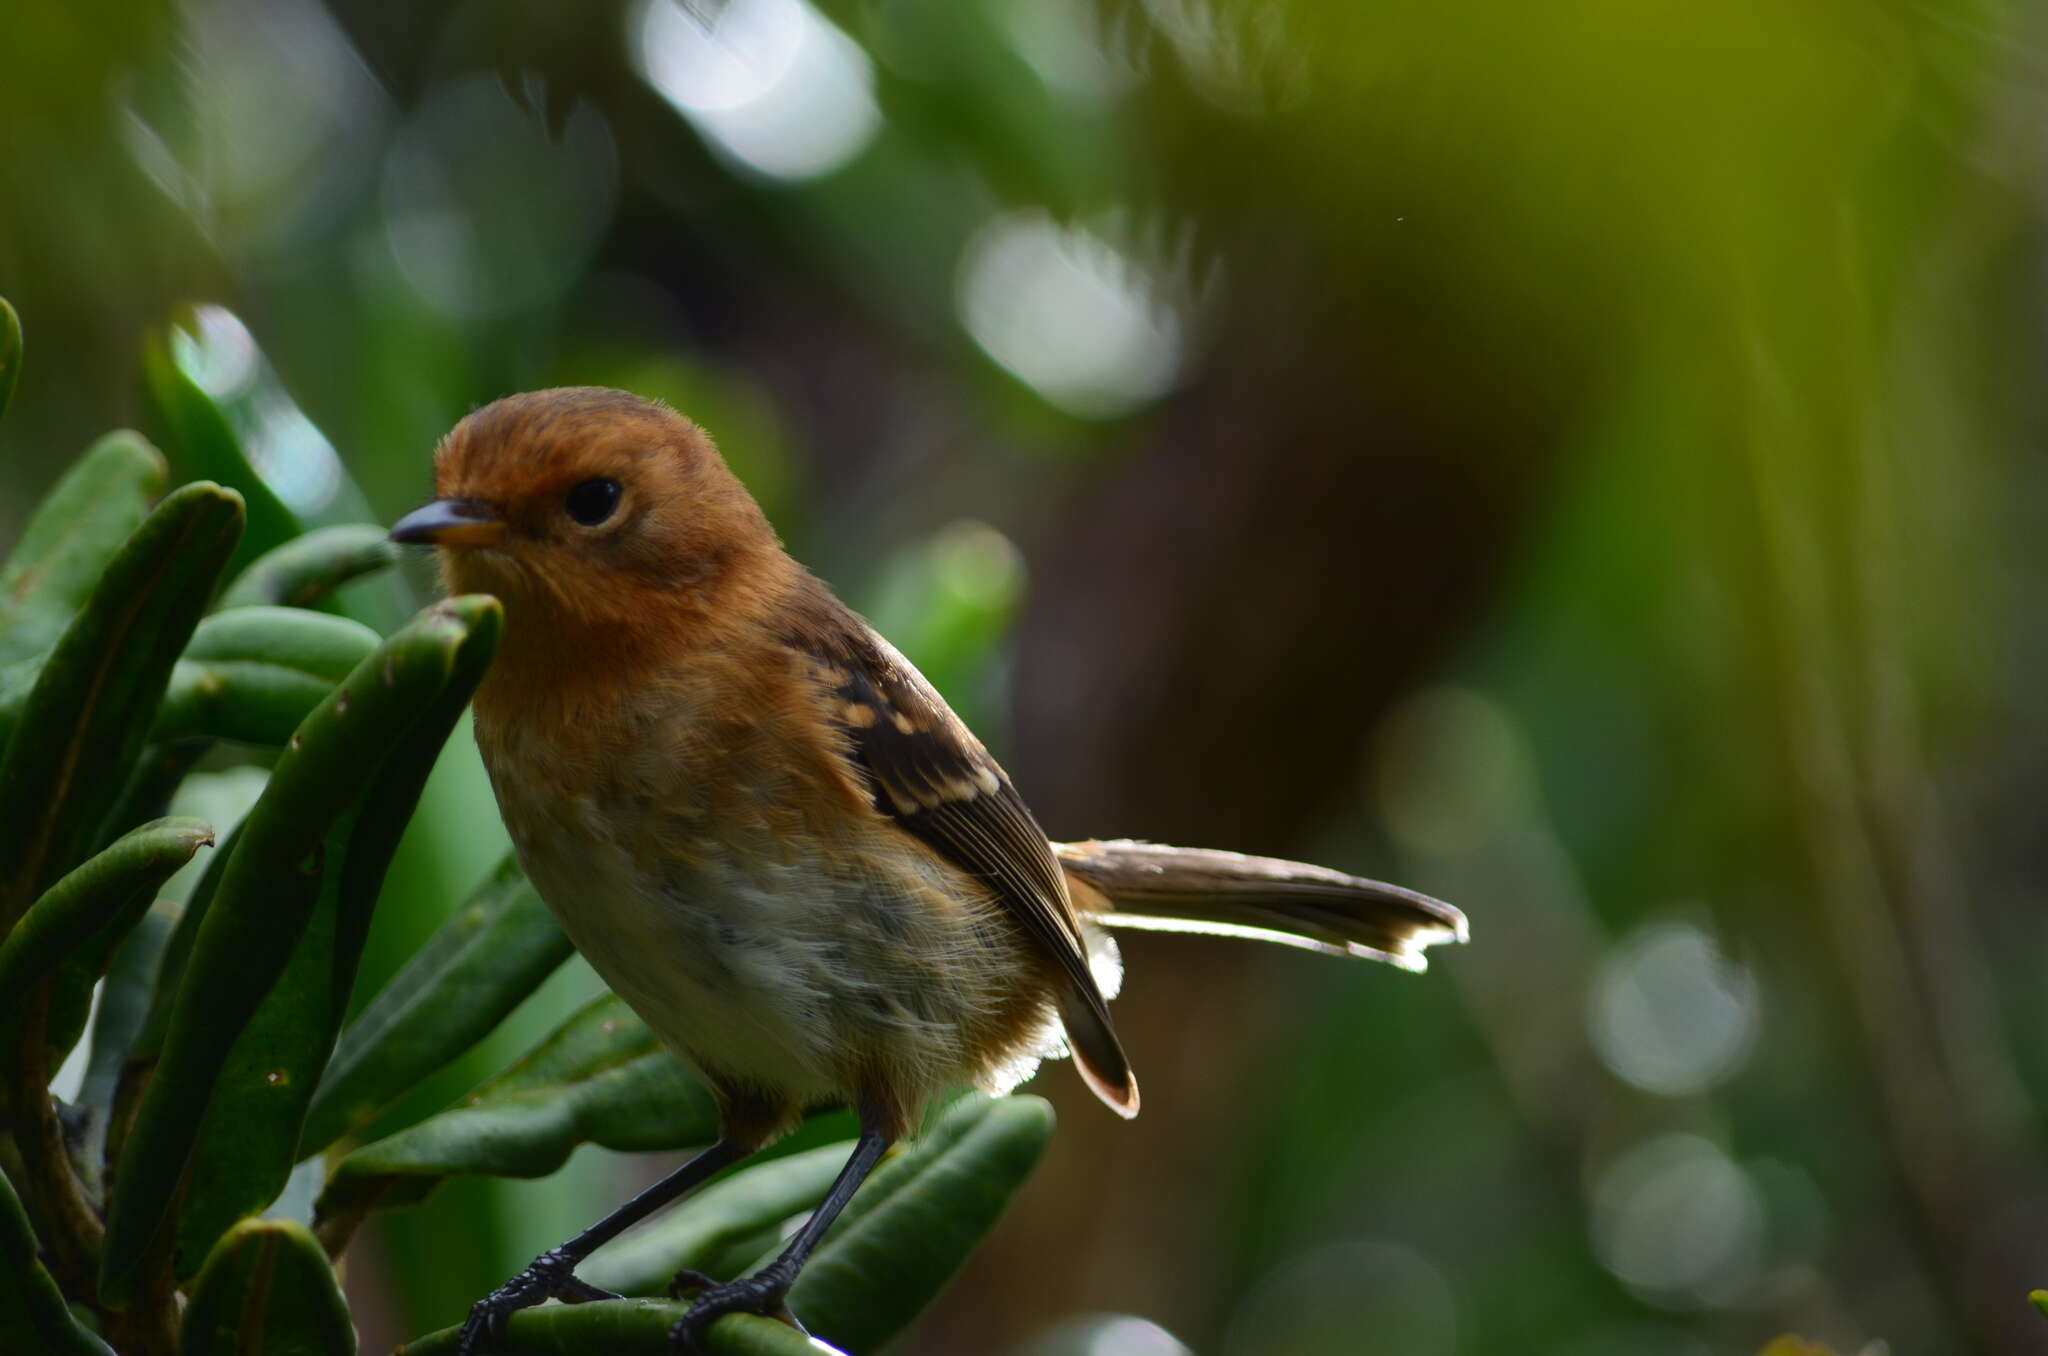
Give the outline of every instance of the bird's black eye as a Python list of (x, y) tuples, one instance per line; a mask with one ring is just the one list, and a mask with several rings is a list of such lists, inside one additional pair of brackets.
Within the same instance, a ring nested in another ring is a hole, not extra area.
[(565, 503), (566, 511), (576, 522), (585, 526), (596, 526), (611, 516), (619, 502), (622, 491), (620, 483), (613, 479), (600, 477), (586, 480), (576, 485), (569, 491)]

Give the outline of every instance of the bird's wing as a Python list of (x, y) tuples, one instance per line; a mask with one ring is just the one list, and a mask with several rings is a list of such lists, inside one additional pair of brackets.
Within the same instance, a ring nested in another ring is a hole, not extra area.
[(1043, 830), (993, 757), (910, 662), (852, 611), (835, 606), (834, 626), (812, 629), (792, 642), (820, 661), (823, 680), (831, 686), (833, 719), (850, 743), (852, 757), (877, 810), (939, 852), (951, 864), (991, 885), (1030, 939), (1056, 962), (1066, 982), (1058, 1006), (1085, 1080), (1103, 1101), (1125, 1116), (1137, 1113), (1138, 1091), (1094, 975), (1062, 873)]

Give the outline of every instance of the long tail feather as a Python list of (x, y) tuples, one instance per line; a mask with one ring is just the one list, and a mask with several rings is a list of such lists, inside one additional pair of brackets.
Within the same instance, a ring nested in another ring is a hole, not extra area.
[(1077, 905), (1111, 928), (1189, 932), (1265, 941), (1333, 954), (1377, 959), (1417, 972), (1427, 967), (1423, 949), (1435, 943), (1467, 940), (1467, 920), (1457, 908), (1411, 890), (1311, 865), (1209, 849), (1189, 849), (1125, 840), (1054, 844)]

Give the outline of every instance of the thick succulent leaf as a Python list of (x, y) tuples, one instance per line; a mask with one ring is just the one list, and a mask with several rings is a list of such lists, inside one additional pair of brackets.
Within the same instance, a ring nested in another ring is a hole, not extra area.
[(144, 389), (164, 434), (164, 446), (179, 480), (205, 478), (238, 490), (247, 504), (247, 529), (230, 563), (229, 573), (236, 576), (266, 552), (300, 535), (300, 523), (249, 462), (229, 421), (211, 397), (176, 362), (167, 339), (158, 336), (146, 345), (144, 356)]
[(817, 1206), (854, 1149), (851, 1142), (840, 1142), (746, 1168), (707, 1187), (684, 1204), (593, 1254), (577, 1268), (579, 1276), (602, 1288), (628, 1295), (663, 1296), (676, 1271), (686, 1268), (720, 1274), (718, 1262), (736, 1246), (765, 1234), (773, 1235), (784, 1222)]
[[(101, 1277), (102, 1298), (115, 1306), (131, 1297), (145, 1252), (164, 1226), (199, 1134), (206, 1107), (239, 1039), (287, 967), (333, 873), (364, 872), (381, 879), (389, 848), (376, 861), (328, 861), (337, 825), (386, 813), (364, 804), (365, 793), (429, 717), (440, 717), (461, 673), (472, 683), (481, 665), (463, 656), (494, 647), (502, 613), (494, 599), (456, 598), (425, 610), (370, 655), (307, 719), (282, 752), (260, 800), (240, 828), (215, 893), (198, 923), (169, 1014), (160, 1055), (120, 1157), (119, 1188), (111, 1202)], [(420, 739), (438, 749), (452, 712)], [(302, 1074), (305, 1096), (320, 1072), (316, 1064)], [(411, 799), (392, 812), (402, 821)], [(432, 757), (410, 747), (405, 757)]]
[(345, 1299), (323, 1251), (305, 1227), (285, 1220), (246, 1220), (225, 1234), (205, 1260), (179, 1327), (181, 1356), (354, 1356), (358, 1343)]
[(1033, 1096), (994, 1099), (974, 1094), (957, 1101), (911, 1149), (885, 1163), (853, 1199), (803, 1271), (789, 1297), (790, 1308), (814, 1333), (853, 1352), (871, 1352), (904, 1327), (934, 1298), (997, 1219), (1035, 1165), (1052, 1133), (1051, 1105)]
[(717, 1137), (718, 1113), (710, 1092), (615, 996), (605, 995), (585, 1006), (518, 1061), (454, 1107), (351, 1153), (337, 1166), (316, 1208), (316, 1225), (357, 1217), (368, 1209), (417, 1202), (446, 1176), (463, 1174), (537, 1178), (557, 1170), (577, 1145), (588, 1142), (623, 1151), (665, 1150), (709, 1143)]
[[(688, 1304), (662, 1300), (640, 1299), (577, 1305), (550, 1305), (511, 1314), (495, 1356), (668, 1356), (667, 1333), (687, 1310)], [(806, 1337), (784, 1323), (751, 1315), (736, 1315), (720, 1320), (709, 1337), (710, 1356), (845, 1356), (824, 1341)], [(454, 1356), (459, 1328), (452, 1327), (399, 1347), (392, 1356)]]
[(78, 460), (40, 504), (0, 574), (0, 665), (43, 653), (55, 642), (122, 544), (143, 521), (167, 484), (168, 469), (163, 455), (138, 434), (122, 430), (102, 437)]
[(8, 1178), (0, 1173), (0, 1352), (61, 1356), (113, 1356), (111, 1349), (72, 1316), (56, 1283), (43, 1266), (27, 1215)]
[(0, 297), (0, 416), (4, 416), (18, 378), (23, 350), (21, 330), (17, 313), (4, 297)]
[(224, 591), (217, 607), (223, 610), (252, 606), (312, 607), (347, 582), (395, 563), (399, 553), (383, 527), (367, 524), (344, 524), (314, 530), (274, 548), (252, 562)]
[[(440, 695), (412, 724), (375, 776), (363, 785), (355, 809), (339, 817), (324, 847), (319, 901), (282, 975), (232, 1048), (212, 1095), (184, 1187), (172, 1272), (181, 1278), (197, 1269), (215, 1238), (237, 1220), (263, 1210), (282, 1191), (301, 1152), (303, 1122), (346, 1015), (373, 908), (393, 854), (439, 752), (494, 653), (500, 626), (496, 605), (478, 602), (467, 638), (456, 652)], [(387, 675), (408, 663), (431, 664), (430, 654), (414, 659), (395, 646), (383, 656)], [(236, 883), (231, 876), (224, 885), (218, 909)]]
[(283, 745), (312, 710), (376, 647), (379, 638), (370, 628), (349, 619), (290, 608), (264, 606), (217, 613), (200, 622), (183, 657), (176, 665), (151, 735), (158, 739), (205, 737), (274, 747)]
[(342, 1035), (308, 1113), (301, 1152), (315, 1151), (368, 1125), (386, 1107), (484, 1038), (572, 953), (573, 947), (509, 856), (475, 897), (450, 918), (384, 987)]
[(243, 830), (238, 824), (210, 857), (166, 943), (152, 981), (152, 989), (144, 1023), (133, 1042), (129, 1057), (131, 1061), (147, 1061), (152, 1068), (161, 1050), (192, 947)]
[(98, 1119), (103, 1131), (106, 1113), (111, 1110), (119, 1075), (146, 1017), (154, 977), (181, 912), (175, 902), (159, 899), (152, 905), (116, 951), (101, 988), (98, 1006), (93, 1014), (89, 1061), (78, 1099), (79, 1107), (101, 1113)]
[[(23, 1010), (35, 996), (47, 998), (45, 1073), (53, 1072), (84, 1026), (93, 987), (111, 961), (116, 947), (149, 907), (159, 887), (215, 836), (210, 826), (196, 819), (162, 819), (135, 829), (66, 875), (35, 902), (0, 948), (0, 1032), (13, 1033)], [(18, 1049), (11, 1038), (3, 1048)]]
[(0, 937), (5, 935), (26, 905), (85, 855), (129, 779), (178, 655), (188, 640), (241, 529), (240, 497), (220, 486), (200, 482), (171, 493), (122, 547), (44, 665), (0, 764)]

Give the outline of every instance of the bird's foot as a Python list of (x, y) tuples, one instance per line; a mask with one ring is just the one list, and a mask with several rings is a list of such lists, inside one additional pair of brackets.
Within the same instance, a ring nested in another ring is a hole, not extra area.
[(668, 1292), (671, 1298), (680, 1300), (701, 1292), (717, 1288), (722, 1283), (707, 1273), (690, 1268), (683, 1268), (676, 1272), (669, 1285)]
[(716, 1320), (730, 1313), (752, 1313), (778, 1319), (802, 1332), (806, 1331), (784, 1303), (795, 1274), (784, 1274), (772, 1263), (761, 1271), (731, 1282), (717, 1283), (701, 1273), (687, 1271), (678, 1274), (671, 1293), (701, 1292), (683, 1318), (671, 1328), (668, 1339), (669, 1356), (708, 1356), (707, 1334)]
[(458, 1337), (457, 1356), (485, 1356), (497, 1348), (510, 1313), (556, 1298), (570, 1304), (620, 1298), (615, 1294), (581, 1280), (573, 1274), (574, 1260), (559, 1248), (540, 1255), (521, 1272), (472, 1306)]

